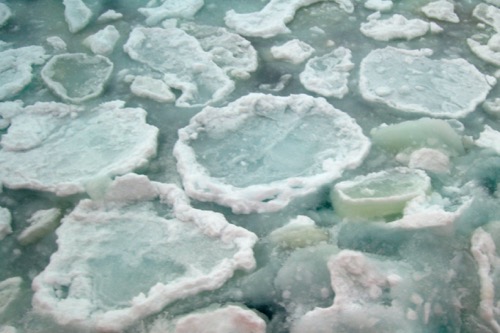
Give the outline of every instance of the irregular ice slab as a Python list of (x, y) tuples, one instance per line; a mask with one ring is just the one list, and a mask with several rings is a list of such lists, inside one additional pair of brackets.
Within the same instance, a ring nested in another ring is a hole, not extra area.
[(331, 195), (334, 208), (339, 215), (349, 217), (379, 217), (401, 213), (408, 201), (419, 196), (424, 196), (431, 189), (430, 178), (421, 170), (401, 167), (357, 177), (352, 180), (337, 183), (333, 188)]
[(23, 282), (22, 278), (18, 277), (12, 277), (0, 282), (0, 315), (2, 315), (7, 309), (9, 305), (19, 297), (22, 282)]
[(57, 208), (51, 208), (53, 209), (41, 210), (34, 213), (28, 220), (29, 226), (21, 232), (21, 233), (18, 237), (18, 241), (23, 245), (27, 245), (35, 242), (52, 232), (58, 227), (62, 214), (61, 210)]
[(393, 2), (390, 0), (368, 0), (364, 3), (364, 7), (368, 9), (382, 12), (391, 10), (393, 6)]
[(410, 40), (424, 35), (429, 31), (430, 27), (428, 22), (418, 19), (406, 19), (403, 15), (396, 14), (389, 18), (384, 20), (378, 19), (379, 15), (371, 16), (368, 22), (361, 23), (360, 31), (366, 36), (381, 41), (387, 41), (395, 39), (403, 39)]
[(87, 183), (103, 177), (126, 173), (145, 164), (156, 152), (158, 129), (145, 123), (146, 111), (139, 108), (123, 108), (123, 102), (109, 102), (101, 105), (94, 110), (76, 113), (76, 108), (61, 103), (39, 103), (26, 107), (22, 112), (11, 119), (12, 124), (0, 142), (3, 148), (0, 152), (0, 179), (8, 188), (26, 188), (53, 192), (59, 195), (69, 195), (84, 191)]
[(185, 23), (179, 27), (198, 40), (202, 48), (212, 56), (212, 60), (230, 76), (234, 78), (245, 79), (250, 78), (250, 73), (255, 71), (258, 67), (257, 52), (249, 41), (237, 34), (230, 32), (226, 29), (221, 27), (208, 26), (204, 25), (198, 25), (194, 23)]
[(293, 39), (281, 45), (277, 46), (273, 46), (270, 50), (272, 55), (275, 59), (282, 60), (295, 64), (300, 64), (311, 56), (315, 49), (308, 44), (297, 39)]
[(500, 132), (497, 131), (493, 129), (489, 126), (485, 124), (484, 130), (485, 131), (481, 132), (480, 136), (475, 142), (476, 145), (483, 148), (487, 148), (491, 149), (497, 153), (498, 154), (500, 154)]
[(102, 23), (112, 21), (118, 20), (122, 18), (123, 18), (123, 14), (120, 13), (110, 9), (105, 12), (98, 17), (97, 21)]
[(163, 0), (161, 5), (156, 7), (148, 8), (139, 8), (138, 11), (142, 14), (147, 17), (146, 22), (149, 25), (155, 25), (167, 18), (191, 18), (202, 8), (204, 4), (204, 0)]
[(114, 49), (116, 43), (119, 39), (120, 35), (117, 29), (113, 25), (109, 25), (96, 33), (84, 39), (83, 44), (91, 49), (94, 54), (105, 55), (111, 54)]
[(483, 3), (479, 3), (474, 9), (473, 12), (473, 16), (479, 20), (491, 26), (498, 32), (500, 32), (500, 8)]
[(138, 76), (134, 78), (134, 79), (130, 87), (132, 93), (137, 96), (151, 99), (161, 103), (171, 102), (175, 101), (175, 96), (166, 83), (160, 80), (145, 76)]
[(12, 233), (11, 222), (12, 219), (10, 211), (6, 208), (0, 207), (0, 240), (4, 239), (8, 234)]
[(87, 26), (91, 19), (93, 14), (91, 10), (87, 7), (83, 0), (62, 0), (65, 7), (64, 15), (69, 28), (70, 32), (74, 33), (78, 32), (83, 29)]
[(286, 206), (293, 198), (314, 193), (322, 186), (341, 176), (344, 169), (357, 167), (367, 154), (370, 144), (355, 121), (346, 114), (334, 108), (322, 98), (315, 98), (305, 95), (293, 95), (286, 97), (258, 94), (249, 94), (222, 108), (207, 107), (193, 118), (188, 126), (179, 130), (179, 138), (173, 150), (178, 162), (178, 170), (182, 176), (184, 187), (189, 196), (204, 201), (213, 201), (230, 207), (237, 213), (276, 211)]
[(483, 44), (471, 38), (467, 38), (467, 43), (470, 48), (475, 55), (481, 59), (487, 62), (495, 65), (500, 67), (500, 34), (498, 33), (490, 38), (487, 44)]
[(7, 326), (1, 325), (0, 328), (0, 333), (17, 333), (17, 331), (15, 327), (11, 326)]
[(0, 28), (3, 27), (12, 16), (12, 13), (9, 7), (3, 3), (0, 3)]
[[(240, 34), (246, 36), (268, 38), (284, 33), (289, 33), (290, 31), (286, 26), (287, 23), (293, 20), (296, 12), (299, 8), (311, 5), (325, 0), (270, 0), (262, 10), (258, 12), (240, 14), (232, 10), (226, 11), (225, 21), (226, 25)], [(354, 9), (351, 0), (334, 0), (344, 10), (352, 13)]]
[(168, 86), (182, 91), (181, 95), (176, 102), (177, 106), (183, 107), (198, 106), (220, 101), (234, 90), (234, 82), (230, 80), (223, 70), (214, 63), (210, 54), (204, 51), (197, 40), (182, 30), (174, 27), (168, 28), (137, 28), (133, 29), (124, 48), (131, 58), (147, 65), (164, 74), (164, 81)]
[(43, 48), (39, 46), (29, 46), (16, 49), (10, 49), (0, 52), (0, 101), (14, 96), (27, 86), (32, 81), (32, 66), (44, 64), (47, 58), (47, 57)]
[(360, 88), (363, 98), (369, 101), (380, 102), (404, 112), (428, 114), (437, 117), (445, 117), (456, 118), (463, 117), (475, 110), (476, 106), (485, 100), (488, 93), (496, 82), (494, 78), (480, 73), (475, 66), (463, 59), (443, 59), (435, 60), (428, 58), (432, 53), (430, 49), (408, 50), (387, 47), (372, 51), (361, 61), (360, 70)]
[(271, 232), (269, 236), (272, 242), (284, 248), (295, 248), (311, 246), (328, 240), (329, 236), (327, 232), (318, 228), (313, 220), (306, 216), (300, 215), (293, 219), (286, 225)]
[(324, 96), (329, 97), (343, 98), (344, 95), (348, 93), (348, 88), (347, 84), (350, 70), (354, 69), (354, 65), (351, 61), (351, 51), (343, 47), (339, 47), (331, 52), (322, 56), (312, 58), (307, 62), (304, 70), (300, 75), (300, 80), (306, 89)]
[[(67, 101), (74, 103), (80, 103), (99, 96), (103, 91), (105, 86), (111, 75), (113, 68), (113, 63), (106, 57), (99, 55), (90, 56), (83, 53), (67, 53), (52, 57), (43, 68), (41, 72), (42, 77), (47, 86), (58, 96)], [(73, 74), (78, 72), (78, 76)]]
[(58, 249), (52, 256), (49, 264), (42, 273), (33, 280), (33, 306), (36, 311), (52, 316), (58, 323), (103, 332), (119, 332), (140, 319), (160, 311), (170, 303), (203, 292), (219, 288), (239, 269), (249, 270), (256, 267), (252, 248), (257, 239), (253, 233), (228, 223), (221, 214), (192, 208), (183, 192), (176, 185), (151, 182), (144, 176), (130, 174), (119, 178), (112, 184), (104, 201), (82, 200), (71, 214), (64, 218), (63, 222), (56, 232), (58, 236)]
[(446, 0), (438, 0), (430, 3), (421, 8), (422, 12), (429, 18), (455, 23), (459, 23), (460, 19), (454, 12), (454, 4)]
[(438, 119), (424, 118), (416, 120), (406, 121), (396, 124), (386, 125), (384, 124), (373, 129), (370, 133), (374, 144), (378, 145), (394, 153), (405, 152), (421, 148), (433, 148), (441, 150), (452, 156), (463, 154), (465, 151), (462, 139), (450, 125), (447, 121)]

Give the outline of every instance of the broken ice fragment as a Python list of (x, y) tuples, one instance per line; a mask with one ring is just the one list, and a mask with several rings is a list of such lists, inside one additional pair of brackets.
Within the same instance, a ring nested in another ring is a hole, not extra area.
[(428, 22), (418, 19), (406, 19), (403, 15), (396, 14), (389, 18), (384, 20), (373, 18), (366, 22), (361, 24), (360, 31), (366, 36), (381, 41), (387, 41), (395, 39), (403, 39), (410, 40), (425, 35), (428, 31), (430, 27)]
[(62, 0), (65, 7), (64, 15), (70, 31), (72, 33), (76, 33), (83, 29), (87, 26), (91, 19), (93, 14), (91, 10), (87, 6), (83, 0)]
[(490, 149), (494, 151), (498, 154), (500, 154), (500, 132), (493, 129), (489, 126), (485, 125), (483, 132), (480, 133), (480, 137), (475, 141), (475, 144), (480, 147)]
[(422, 170), (401, 167), (357, 177), (351, 180), (345, 181), (338, 183), (333, 187), (331, 195), (333, 205), (335, 212), (342, 216), (349, 217), (363, 217), (367, 218), (376, 217), (382, 217), (401, 213), (407, 203), (412, 199), (425, 194), (431, 190), (430, 179)]
[(479, 20), (493, 27), (495, 31), (500, 32), (500, 8), (483, 3), (479, 3), (474, 9), (473, 12), (473, 16)]
[(322, 56), (312, 58), (307, 62), (304, 70), (300, 75), (300, 80), (306, 89), (327, 97), (332, 97), (341, 98), (348, 93), (348, 88), (347, 84), (350, 70), (354, 69), (354, 65), (351, 61), (351, 51), (343, 47), (339, 47), (331, 52)]
[(85, 190), (85, 184), (97, 178), (127, 173), (145, 164), (156, 152), (158, 129), (145, 123), (146, 112), (139, 108), (123, 108), (123, 102), (109, 102), (101, 105), (93, 110), (78, 112), (76, 108), (61, 103), (39, 103), (23, 108), (22, 112), (13, 116), (7, 133), (2, 136), (1, 143), (3, 148), (0, 152), (0, 180), (7, 188), (25, 188), (53, 192), (59, 195), (71, 195)]
[[(433, 51), (427, 49), (417, 50), (407, 50), (388, 47), (372, 51), (361, 61), (359, 86), (363, 98), (369, 101), (380, 102), (403, 112), (425, 114), (438, 117), (460, 118), (475, 110), (476, 106), (485, 100), (490, 90), (496, 83), (496, 79), (479, 72), (476, 67), (463, 59), (442, 59), (434, 60), (429, 58)], [(378, 93), (381, 86), (389, 93), (380, 95)]]
[(0, 3), (0, 28), (3, 27), (12, 16), (12, 13), (10, 9), (6, 4), (2, 3)]
[[(57, 95), (66, 101), (74, 103), (80, 103), (98, 96), (103, 92), (105, 86), (111, 75), (113, 68), (113, 63), (106, 57), (99, 55), (90, 56), (83, 53), (67, 53), (52, 57), (43, 68), (41, 72), (42, 78), (48, 87)], [(78, 76), (73, 74), (78, 72)]]
[(179, 139), (174, 148), (178, 169), (182, 177), (184, 186), (189, 196), (204, 201), (212, 201), (231, 207), (234, 212), (242, 213), (276, 211), (285, 207), (294, 198), (315, 193), (321, 187), (341, 176), (343, 170), (357, 167), (365, 157), (369, 149), (370, 143), (354, 120), (346, 114), (334, 108), (322, 98), (315, 98), (305, 95), (293, 95), (286, 97), (258, 94), (249, 94), (222, 108), (207, 107), (191, 119), (189, 126), (179, 130)]
[(409, 159), (408, 166), (411, 168), (416, 168), (432, 172), (439, 173), (449, 173), (450, 163), (448, 155), (436, 149), (426, 148), (421, 148), (412, 152)]
[(0, 240), (4, 239), (8, 234), (12, 233), (11, 223), (11, 219), (12, 219), (10, 211), (6, 208), (2, 207), (0, 207)]
[(491, 37), (488, 41), (488, 43), (484, 45), (477, 41), (471, 38), (467, 38), (467, 43), (473, 53), (478, 57), (483, 60), (496, 66), (500, 66), (500, 34), (497, 33)]
[(32, 66), (44, 64), (47, 58), (47, 57), (43, 48), (39, 46), (29, 46), (16, 49), (8, 49), (0, 52), (0, 100), (4, 100), (14, 96), (26, 87), (32, 81)]
[(368, 0), (364, 3), (364, 7), (368, 9), (377, 11), (382, 12), (388, 11), (392, 10), (393, 4), (392, 0)]
[(171, 102), (175, 101), (175, 95), (163, 81), (146, 76), (136, 76), (133, 81), (130, 87), (132, 93), (137, 96), (151, 99), (161, 103)]
[(21, 290), (21, 285), (23, 281), (21, 277), (14, 277), (1, 281), (0, 282), (0, 317), (5, 313), (10, 304), (18, 298)]
[(62, 214), (61, 210), (57, 208), (51, 208), (53, 209), (41, 210), (34, 213), (27, 221), (31, 224), (25, 229), (24, 229), (18, 237), (18, 241), (19, 241), (21, 245), (27, 245), (33, 243), (37, 241), (56, 229), (59, 224), (60, 219)]
[(429, 18), (455, 23), (459, 23), (459, 17), (455, 14), (454, 9), (454, 4), (446, 0), (440, 0), (434, 1), (429, 3), (421, 8), (422, 12)]
[(311, 246), (324, 241), (328, 240), (329, 236), (327, 232), (317, 227), (314, 221), (306, 216), (297, 216), (297, 217), (284, 226), (273, 231), (269, 236), (272, 242), (284, 248), (297, 248)]
[(164, 75), (163, 81), (170, 87), (181, 90), (183, 94), (176, 100), (176, 105), (182, 107), (200, 106), (221, 101), (234, 90), (234, 82), (225, 74), (223, 70), (214, 63), (210, 54), (202, 49), (200, 42), (179, 28), (138, 28), (132, 29), (128, 40), (124, 46), (124, 49), (132, 59), (145, 64)]
[(500, 117), (500, 98), (490, 98), (492, 99), (487, 99), (482, 105), (483, 109), (489, 114), (496, 117)]
[[(176, 185), (151, 182), (144, 176), (130, 174), (119, 178), (110, 187), (111, 194), (103, 201), (82, 200), (70, 215), (65, 217), (56, 232), (58, 237), (58, 249), (51, 257), (50, 263), (33, 281), (33, 306), (35, 311), (51, 316), (61, 325), (102, 332), (120, 332), (140, 319), (158, 312), (171, 303), (203, 292), (218, 289), (238, 270), (249, 270), (256, 267), (252, 248), (257, 239), (254, 234), (244, 229), (228, 223), (222, 214), (192, 208), (185, 194)], [(126, 196), (118, 195), (124, 189), (130, 193)], [(138, 196), (133, 194), (135, 187), (140, 189)]]
[(105, 12), (98, 17), (97, 21), (101, 23), (118, 20), (122, 18), (123, 16), (124, 15), (120, 13), (110, 9)]
[(149, 25), (155, 25), (167, 18), (191, 18), (202, 8), (204, 4), (204, 0), (163, 0), (162, 4), (156, 7), (150, 7), (139, 8), (138, 11), (142, 14), (147, 17), (146, 22)]
[(84, 39), (83, 44), (91, 49), (94, 54), (105, 55), (111, 54), (114, 49), (116, 43), (119, 39), (120, 35), (117, 29), (113, 25), (109, 25), (104, 28), (96, 33)]
[(277, 46), (273, 46), (270, 50), (273, 57), (278, 60), (283, 60), (289, 62), (293, 64), (299, 64), (301, 63), (311, 56), (314, 50), (310, 45), (297, 39), (293, 39), (281, 45)]
[(46, 41), (54, 50), (58, 52), (62, 52), (67, 50), (67, 45), (62, 38), (61, 38), (57, 36), (49, 36), (51, 37), (47, 37)]

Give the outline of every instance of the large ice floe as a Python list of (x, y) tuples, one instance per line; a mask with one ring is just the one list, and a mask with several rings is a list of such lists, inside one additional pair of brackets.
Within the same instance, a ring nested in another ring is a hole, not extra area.
[(0, 179), (4, 186), (12, 188), (25, 188), (53, 192), (59, 195), (67, 195), (86, 191), (101, 179), (129, 172), (147, 163), (148, 159), (156, 154), (158, 128), (145, 123), (146, 112), (139, 108), (124, 108), (121, 101), (104, 103), (92, 110), (83, 110), (74, 106), (52, 102), (41, 102), (24, 107), (14, 102), (6, 102), (0, 106), (0, 114), (12, 123), (1, 139), (0, 162)]
[[(212, 60), (212, 56), (204, 50), (196, 38), (188, 34), (183, 30), (175, 27), (163, 28), (147, 28), (139, 27), (132, 30), (126, 43), (124, 49), (132, 59), (145, 64), (163, 75), (163, 81), (170, 87), (182, 91), (181, 96), (176, 100), (176, 105), (185, 107), (203, 105), (220, 101), (233, 91), (234, 83), (218, 65)], [(157, 56), (162, 53), (162, 57)]]
[[(83, 200), (63, 221), (57, 232), (58, 249), (51, 257), (49, 265), (33, 281), (34, 296), (33, 303), (35, 311), (52, 316), (61, 325), (105, 332), (119, 332), (139, 319), (160, 311), (174, 301), (219, 288), (238, 270), (251, 270), (255, 265), (252, 248), (257, 239), (254, 234), (242, 228), (229, 224), (221, 214), (192, 208), (183, 192), (175, 185), (152, 182), (145, 176), (130, 174), (118, 178), (109, 187), (103, 199), (99, 201)], [(178, 332), (186, 332), (181, 327), (199, 327), (193, 323), (197, 318), (184, 318), (183, 323), (177, 322)], [(219, 319), (221, 314), (211, 314)]]
[(361, 163), (368, 152), (370, 143), (354, 120), (346, 114), (332, 107), (326, 100), (305, 95), (292, 95), (287, 97), (259, 94), (249, 94), (222, 108), (207, 107), (193, 118), (188, 126), (179, 130), (179, 138), (174, 149), (178, 170), (182, 177), (185, 190), (191, 197), (204, 201), (213, 201), (232, 208), (234, 212), (241, 213), (275, 211), (285, 207), (293, 198), (313, 193), (326, 184), (341, 176), (344, 170), (356, 167)]
[(431, 59), (432, 52), (430, 49), (408, 50), (391, 47), (371, 51), (362, 61), (360, 67), (360, 74), (359, 87), (362, 95), (366, 100), (383, 103), (402, 112), (425, 114), (438, 117), (460, 118), (475, 110), (476, 106), (484, 101), (490, 90), (496, 83), (496, 79), (490, 76), (482, 74), (478, 69), (464, 59)]

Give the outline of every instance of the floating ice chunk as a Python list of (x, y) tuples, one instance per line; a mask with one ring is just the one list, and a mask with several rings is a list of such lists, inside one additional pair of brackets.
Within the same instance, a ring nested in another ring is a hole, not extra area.
[(494, 98), (490, 99), (487, 99), (482, 105), (483, 109), (489, 114), (498, 117), (500, 116), (500, 98)]
[(430, 32), (434, 34), (442, 33), (444, 30), (443, 28), (434, 22), (431, 22), (429, 26), (430, 28)]
[(354, 69), (354, 65), (351, 61), (351, 51), (343, 47), (339, 47), (331, 52), (322, 56), (312, 58), (307, 62), (304, 70), (300, 75), (300, 80), (306, 89), (324, 96), (329, 97), (343, 98), (344, 95), (348, 93), (348, 88), (347, 84), (350, 70)]
[(23, 230), (17, 238), (21, 245), (26, 245), (31, 244), (37, 241), (53, 231), (58, 227), (62, 214), (61, 210), (57, 208), (51, 208), (53, 209), (41, 210), (34, 213), (27, 221), (31, 224), (27, 228)]
[(1, 143), (3, 148), (0, 152), (0, 180), (6, 186), (12, 188), (26, 188), (53, 192), (59, 195), (69, 195), (84, 191), (86, 183), (101, 177), (127, 173), (146, 164), (148, 159), (156, 154), (158, 129), (145, 123), (146, 112), (139, 108), (123, 108), (121, 102), (110, 102), (101, 105), (94, 110), (76, 113), (74, 107), (58, 103), (39, 103), (26, 107), (24, 111), (11, 119), (12, 124), (2, 138)]
[(15, 327), (11, 326), (6, 326), (2, 325), (1, 327), (0, 325), (0, 333), (17, 333), (17, 331)]
[(269, 236), (271, 240), (278, 245), (285, 248), (297, 248), (310, 246), (328, 240), (329, 236), (327, 232), (318, 228), (313, 220), (306, 216), (299, 215), (297, 218), (293, 219), (286, 225), (273, 231)]
[(460, 118), (475, 110), (476, 106), (485, 100), (492, 86), (496, 84), (496, 79), (479, 72), (476, 67), (463, 59), (444, 59), (434, 60), (427, 57), (433, 52), (427, 49), (415, 50), (407, 50), (388, 47), (372, 51), (361, 61), (359, 86), (362, 95), (366, 100), (380, 102), (404, 112), (426, 114), (438, 117)]
[(98, 17), (97, 21), (101, 23), (118, 20), (122, 18), (123, 16), (124, 15), (120, 13), (110, 9), (105, 12)]
[(364, 3), (364, 7), (368, 9), (377, 11), (382, 12), (388, 11), (392, 10), (393, 4), (392, 0), (368, 0)]
[(39, 46), (29, 46), (16, 49), (10, 49), (0, 52), (0, 100), (2, 100), (15, 96), (31, 82), (32, 78), (32, 66), (44, 64), (47, 58), (47, 57), (43, 48)]
[(80, 31), (86, 27), (89, 23), (91, 19), (93, 14), (91, 10), (87, 7), (83, 0), (62, 0), (65, 7), (64, 15), (70, 31), (72, 33), (76, 33)]
[(403, 39), (410, 40), (424, 35), (429, 31), (430, 27), (428, 22), (418, 19), (407, 19), (403, 16), (395, 13), (393, 16), (385, 20), (375, 19), (371, 19), (367, 22), (361, 23), (361, 32), (366, 36), (381, 41), (387, 41), (395, 39)]
[(179, 139), (174, 148), (178, 169), (183, 179), (184, 186), (189, 196), (204, 201), (213, 201), (230, 207), (237, 213), (276, 211), (283, 208), (294, 198), (314, 193), (321, 187), (341, 176), (344, 169), (357, 167), (367, 154), (370, 144), (355, 121), (346, 114), (334, 108), (322, 98), (315, 98), (305, 95), (293, 95), (286, 97), (258, 94), (249, 94), (222, 108), (207, 107), (191, 119), (189, 126), (179, 130)]
[(62, 38), (61, 38), (57, 36), (51, 36), (46, 39), (46, 40), (49, 45), (55, 50), (59, 52), (62, 52), (67, 50), (67, 45)]
[(397, 124), (385, 125), (372, 129), (371, 134), (374, 144), (378, 145), (394, 153), (404, 152), (421, 148), (431, 148), (438, 149), (445, 152), (451, 156), (461, 155), (465, 152), (462, 139), (447, 121), (438, 119), (424, 118), (402, 122)]
[(147, 17), (146, 22), (149, 25), (155, 25), (167, 18), (191, 18), (202, 8), (204, 4), (204, 0), (163, 0), (161, 5), (156, 7), (148, 8), (139, 8), (138, 11), (142, 14)]
[(261, 84), (259, 85), (259, 89), (266, 91), (273, 92), (279, 92), (283, 90), (290, 82), (293, 76), (290, 74), (285, 74), (280, 77), (280, 78), (276, 84)]
[(431, 189), (430, 178), (421, 170), (401, 167), (357, 177), (352, 180), (340, 182), (333, 187), (331, 195), (334, 208), (339, 215), (347, 217), (381, 217), (401, 213), (406, 205), (410, 200), (420, 196), (424, 196)]
[(420, 148), (411, 153), (408, 165), (411, 168), (417, 168), (436, 173), (448, 173), (450, 168), (450, 163), (448, 155), (436, 149), (426, 148)]
[(12, 13), (10, 9), (6, 4), (2, 3), (0, 3), (0, 28), (3, 27), (12, 16)]
[[(229, 305), (218, 309), (204, 309), (176, 319), (174, 325), (176, 329), (167, 332), (178, 333), (242, 333), (266, 333), (266, 323), (256, 312), (240, 306), (234, 305)], [(157, 325), (151, 329), (150, 333), (166, 333), (164, 326)]]
[(144, 28), (140, 27), (132, 30), (128, 40), (124, 46), (124, 49), (132, 59), (143, 63), (165, 75), (163, 80), (169, 87), (181, 90), (183, 94), (176, 100), (176, 105), (182, 107), (199, 106), (224, 100), (226, 96), (234, 90), (234, 82), (228, 78), (224, 71), (213, 62), (210, 54), (204, 51), (197, 40), (182, 30), (174, 27), (165, 29), (159, 28)]
[(11, 219), (12, 219), (10, 211), (6, 208), (0, 207), (0, 240), (4, 239), (8, 234), (12, 233), (11, 223)]
[(476, 145), (483, 148), (487, 148), (491, 149), (497, 153), (498, 154), (500, 154), (500, 132), (497, 131), (493, 129), (489, 126), (485, 124), (484, 130), (485, 131), (481, 132), (480, 136), (475, 142)]
[(156, 79), (146, 76), (136, 76), (133, 81), (130, 87), (132, 93), (137, 96), (151, 99), (161, 103), (166, 103), (175, 101), (175, 96), (166, 83), (161, 80)]
[[(59, 324), (100, 332), (120, 332), (138, 320), (160, 311), (166, 306), (178, 300), (219, 288), (238, 270), (249, 270), (256, 267), (252, 248), (257, 239), (254, 234), (242, 228), (229, 224), (221, 214), (192, 208), (183, 192), (176, 185), (151, 182), (145, 186), (144, 176), (123, 176), (113, 195), (107, 196), (119, 201), (100, 201), (82, 200), (71, 214), (65, 217), (56, 232), (58, 237), (58, 249), (51, 257), (50, 263), (33, 281), (33, 306), (35, 311), (52, 316)], [(141, 192), (134, 197), (128, 194), (120, 202), (119, 187), (133, 193), (137, 182)], [(155, 201), (149, 201), (152, 195)]]
[(83, 44), (91, 49), (94, 54), (105, 55), (111, 54), (114, 49), (116, 43), (120, 37), (118, 30), (112, 25), (108, 25), (103, 29), (92, 35), (83, 40)]
[(475, 55), (481, 59), (487, 62), (495, 65), (500, 67), (500, 34), (498, 33), (490, 38), (487, 44), (483, 44), (471, 38), (467, 38), (467, 43), (470, 48)]
[(0, 282), (0, 316), (5, 313), (10, 304), (18, 298), (21, 290), (21, 285), (23, 281), (21, 277), (14, 277), (1, 281)]
[[(83, 53), (67, 53), (52, 57), (43, 68), (41, 72), (42, 78), (47, 86), (58, 96), (67, 101), (74, 103), (80, 103), (99, 96), (103, 91), (105, 86), (111, 75), (113, 68), (113, 63), (106, 57), (99, 55), (90, 56)], [(71, 75), (76, 72), (79, 75)]]
[(189, 34), (198, 40), (202, 48), (212, 56), (212, 60), (229, 75), (234, 78), (245, 79), (250, 78), (250, 73), (255, 71), (258, 67), (257, 52), (249, 41), (237, 34), (230, 32), (225, 28), (203, 25), (199, 25), (192, 23), (186, 23), (179, 26)]
[(500, 32), (500, 8), (483, 3), (479, 3), (474, 9), (473, 12), (473, 16), (479, 20), (491, 26), (498, 32)]
[(287, 61), (294, 64), (300, 64), (311, 56), (315, 49), (308, 44), (297, 39), (293, 39), (281, 45), (271, 47), (271, 54), (275, 59)]
[(422, 12), (429, 18), (455, 23), (459, 23), (460, 19), (454, 12), (454, 4), (446, 0), (440, 0), (434, 1), (429, 3), (421, 8)]

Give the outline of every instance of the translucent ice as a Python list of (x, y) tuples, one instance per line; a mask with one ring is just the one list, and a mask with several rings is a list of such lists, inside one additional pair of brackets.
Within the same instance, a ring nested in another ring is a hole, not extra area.
[(136, 76), (133, 81), (130, 87), (132, 93), (137, 96), (151, 99), (161, 103), (171, 102), (175, 101), (175, 97), (174, 93), (170, 90), (166, 83), (161, 80), (152, 78), (147, 76)]
[(297, 217), (284, 226), (273, 231), (269, 236), (272, 242), (284, 248), (297, 248), (311, 246), (328, 240), (329, 236), (327, 232), (316, 226), (314, 221), (306, 216), (297, 216)]

